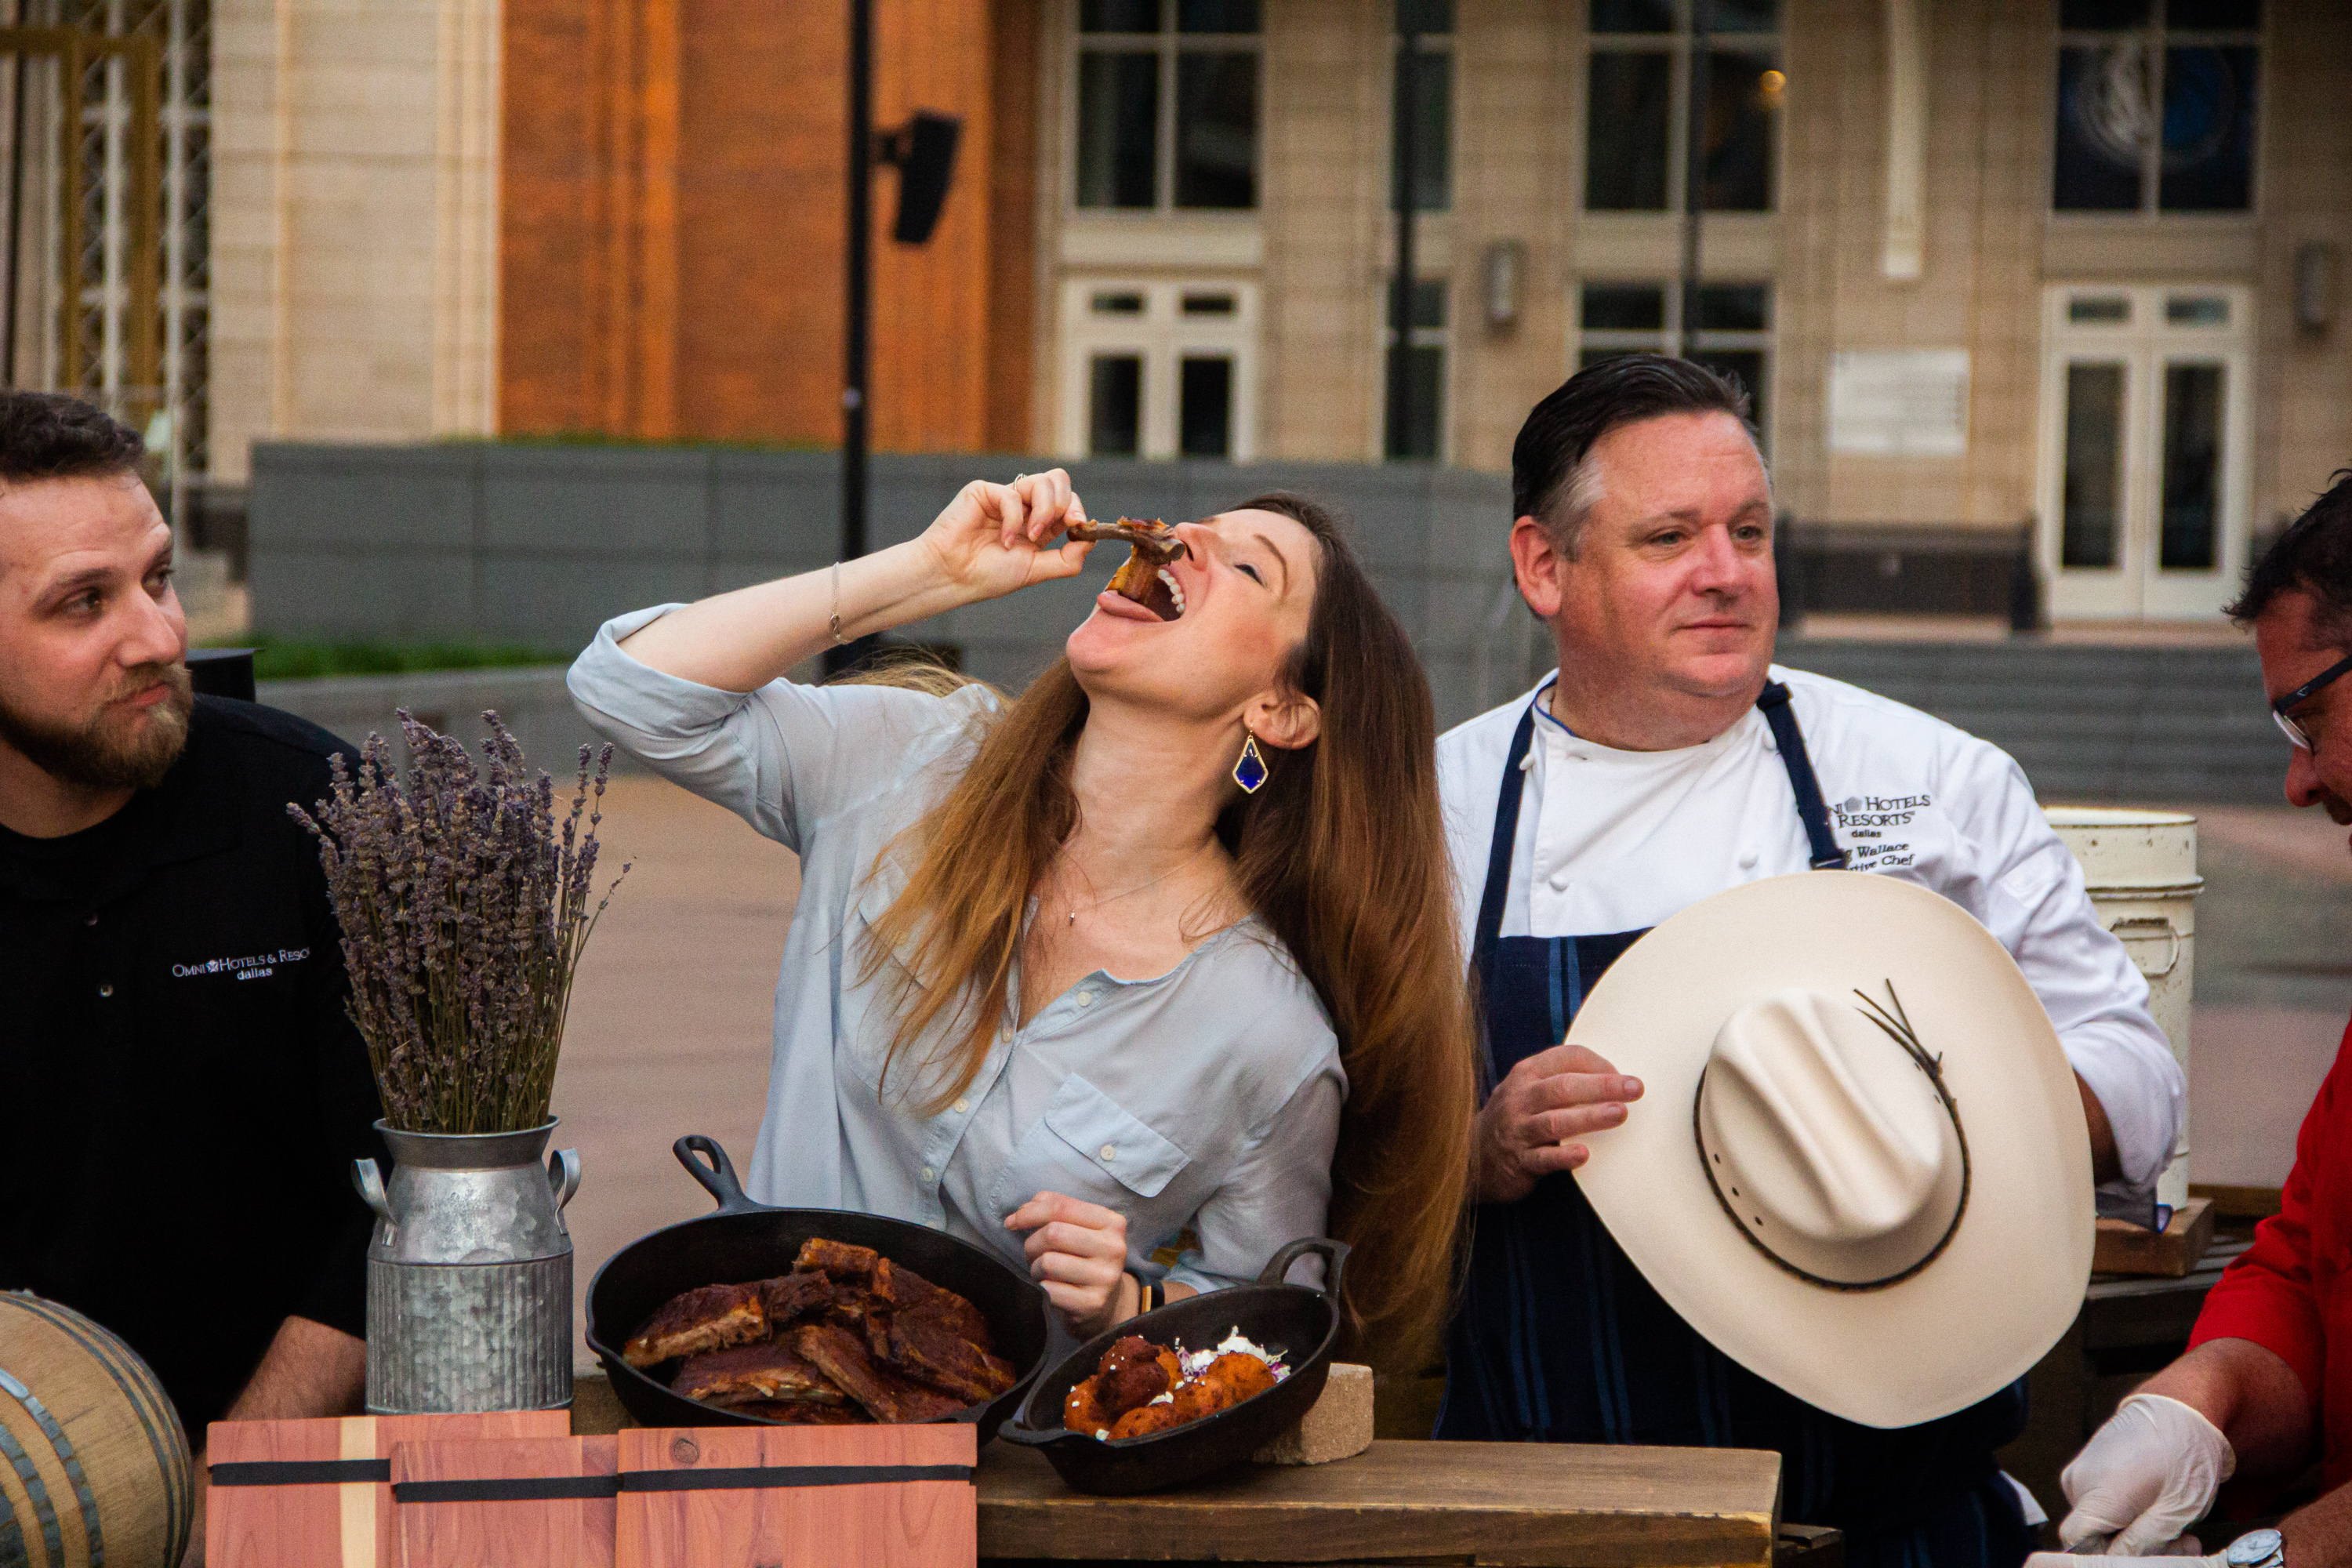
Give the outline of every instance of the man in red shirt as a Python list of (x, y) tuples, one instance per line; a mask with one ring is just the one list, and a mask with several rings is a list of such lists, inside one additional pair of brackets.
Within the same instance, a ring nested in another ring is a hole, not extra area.
[[(2061, 1479), (2072, 1508), (2059, 1531), (2070, 1550), (2136, 1555), (2161, 1552), (2210, 1509), (2224, 1479), (2288, 1482), (2319, 1458), (2328, 1492), (2272, 1529), (2243, 1534), (2215, 1560), (2238, 1568), (2331, 1568), (2352, 1563), (2352, 1028), (2303, 1124), (2279, 1214), (2260, 1225), (2253, 1246), (2229, 1268), (2207, 1298), (2186, 1354), (2145, 1384), (2094, 1436)], [(2336, 823), (2352, 826), (2352, 470), (2347, 470), (2264, 556), (2229, 614), (2252, 629), (2272, 709), (2292, 742), (2284, 792), (2297, 807), (2322, 806)], [(2080, 1556), (2044, 1559), (2080, 1566)]]

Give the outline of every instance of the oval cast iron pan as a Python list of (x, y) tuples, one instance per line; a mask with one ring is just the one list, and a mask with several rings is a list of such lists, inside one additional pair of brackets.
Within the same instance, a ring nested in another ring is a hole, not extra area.
[[(1349, 1247), (1332, 1238), (1306, 1238), (1286, 1245), (1270, 1260), (1256, 1283), (1194, 1296), (1124, 1322), (1091, 1340), (1035, 1382), (1016, 1416), (1001, 1429), (1005, 1441), (1042, 1449), (1064, 1480), (1076, 1490), (1101, 1495), (1127, 1495), (1171, 1489), (1245, 1459), (1304, 1416), (1322, 1393), (1339, 1326), (1338, 1300)], [(1276, 1387), (1211, 1416), (1161, 1433), (1111, 1441), (1068, 1430), (1061, 1423), (1063, 1403), (1071, 1388), (1095, 1373), (1102, 1356), (1117, 1340), (1133, 1333), (1164, 1346), (1181, 1339), (1188, 1352), (1213, 1348), (1235, 1329), (1261, 1347), (1283, 1354), (1292, 1372)], [(1325, 1290), (1282, 1283), (1292, 1262), (1310, 1252), (1326, 1258)]]
[(618, 1349), (659, 1306), (684, 1291), (714, 1283), (741, 1284), (789, 1272), (803, 1243), (814, 1237), (869, 1247), (970, 1300), (987, 1322), (998, 1353), (1015, 1367), (1016, 1384), (995, 1400), (935, 1419), (977, 1424), (983, 1446), (1018, 1405), (1043, 1362), (1047, 1343), (1046, 1295), (1034, 1282), (978, 1247), (919, 1224), (846, 1211), (768, 1207), (747, 1198), (725, 1150), (707, 1135), (690, 1134), (672, 1145), (678, 1161), (719, 1204), (717, 1213), (657, 1230), (625, 1247), (598, 1270), (588, 1289), (585, 1341), (607, 1370), (614, 1393), (635, 1420), (653, 1427), (779, 1424), (686, 1398), (624, 1361)]

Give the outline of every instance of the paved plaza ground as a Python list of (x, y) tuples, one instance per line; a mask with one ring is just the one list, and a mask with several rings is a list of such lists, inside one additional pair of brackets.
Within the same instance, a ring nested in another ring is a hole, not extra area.
[[(569, 1214), (578, 1250), (580, 1292), (611, 1253), (650, 1229), (708, 1211), (710, 1202), (672, 1159), (671, 1142), (690, 1131), (711, 1134), (747, 1164), (765, 1103), (775, 974), (798, 887), (796, 858), (726, 812), (656, 778), (616, 779), (605, 805), (606, 864), (635, 863), (588, 951), (579, 979), (554, 1100), (564, 1142), (580, 1148), (586, 1175)], [(2281, 807), (2200, 810), (2204, 893), (2198, 906), (2191, 1085), (2192, 1179), (2238, 1184), (2278, 1185), (2290, 1163), (2294, 1131), (2333, 1055), (2352, 1004), (2352, 860), (2345, 833), (2318, 814)]]

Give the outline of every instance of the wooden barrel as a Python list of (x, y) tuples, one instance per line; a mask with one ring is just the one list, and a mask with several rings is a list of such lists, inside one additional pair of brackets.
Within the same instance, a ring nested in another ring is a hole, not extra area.
[(188, 1444), (174, 1410), (150, 1368), (116, 1336), (82, 1315), (26, 1292), (0, 1292), (0, 1568), (176, 1568), (189, 1539), (194, 1505), (193, 1469)]

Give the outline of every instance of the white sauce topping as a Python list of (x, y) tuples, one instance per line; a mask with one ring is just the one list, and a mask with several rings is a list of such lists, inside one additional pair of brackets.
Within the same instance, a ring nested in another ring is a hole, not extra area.
[(1213, 1349), (1187, 1352), (1178, 1346), (1179, 1360), (1183, 1377), (1189, 1379), (1199, 1376), (1221, 1355), (1230, 1353), (1248, 1354), (1266, 1364), (1277, 1382), (1288, 1377), (1289, 1371), (1277, 1352), (1271, 1352), (1243, 1335), (1236, 1325), (1229, 1331), (1228, 1336)]

